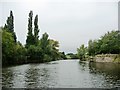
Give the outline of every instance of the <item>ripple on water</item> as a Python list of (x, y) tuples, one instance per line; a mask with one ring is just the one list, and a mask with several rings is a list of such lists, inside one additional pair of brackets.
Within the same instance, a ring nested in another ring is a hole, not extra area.
[(16, 66), (5, 68), (3, 68), (2, 77), (2, 83), (3, 87), (20, 87), (25, 88), (23, 87), (36, 88), (34, 87), (41, 88), (51, 87), (60, 88), (71, 88), (69, 87), (76, 88), (106, 88), (120, 86), (120, 65), (116, 65), (116, 66), (112, 64), (106, 65), (101, 64), (97, 63), (93, 63), (89, 64), (88, 62), (79, 62), (79, 60), (63, 60), (61, 61), (55, 61), (47, 63), (41, 64), (28, 64), (24, 65)]

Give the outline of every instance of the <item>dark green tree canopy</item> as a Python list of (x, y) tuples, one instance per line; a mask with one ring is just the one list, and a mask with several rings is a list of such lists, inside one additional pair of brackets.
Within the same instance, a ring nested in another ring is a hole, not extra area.
[(14, 19), (12, 11), (10, 11), (10, 15), (7, 20), (7, 27), (10, 32), (14, 32)]
[(34, 32), (35, 44), (39, 43), (38, 42), (39, 37), (38, 33), (39, 35), (38, 23), (38, 15), (36, 15), (34, 21)]
[(42, 36), (41, 41), (40, 45), (41, 43), (41, 47), (44, 53), (48, 52), (47, 51), (46, 49), (48, 48), (49, 41), (48, 37), (50, 36), (46, 33), (45, 32)]
[(13, 39), (14, 37), (14, 42), (18, 41), (17, 40), (16, 33), (15, 35), (14, 28), (14, 18), (13, 13), (14, 12), (10, 11), (10, 15), (7, 19), (7, 25), (6, 23), (4, 27), (8, 32), (12, 33)]
[(25, 48), (19, 41), (17, 43), (16, 40), (16, 36), (14, 30), (14, 17), (12, 11), (10, 11), (10, 15), (7, 20), (5, 25), (4, 28), (1, 28), (2, 32), (1, 30), (0, 33), (2, 33), (2, 56), (3, 60), (2, 64), (5, 65), (21, 64), (28, 63), (33, 63), (38, 62), (38, 63), (42, 62), (46, 62), (59, 59), (63, 55), (60, 55), (59, 48), (59, 42), (52, 39), (49, 39), (49, 35), (46, 33), (43, 34), (41, 39), (39, 39), (39, 34), (38, 19), (38, 15), (35, 16), (34, 23), (34, 30), (32, 24), (33, 18), (33, 13), (34, 12), (30, 11), (28, 19), (28, 30), (26, 42)]
[(85, 57), (87, 53), (87, 47), (83, 46), (85, 45), (83, 44), (78, 48), (77, 49), (77, 54), (79, 59), (81, 60), (85, 60)]
[(115, 31), (107, 32), (105, 35), (101, 36), (101, 38), (97, 40), (92, 40), (94, 41), (91, 40), (89, 41), (88, 46), (88, 51), (89, 55), (103, 54), (101, 53), (106, 54), (119, 54), (120, 52), (120, 31), (119, 30)]
[(30, 11), (28, 21), (28, 33), (26, 41), (26, 45), (27, 49), (29, 46), (34, 44), (34, 37), (32, 31), (33, 27), (32, 29), (32, 23), (33, 13), (34, 12)]

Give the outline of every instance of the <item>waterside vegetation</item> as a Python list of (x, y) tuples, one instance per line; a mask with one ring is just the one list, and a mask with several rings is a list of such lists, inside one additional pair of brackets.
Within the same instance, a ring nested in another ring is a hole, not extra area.
[[(77, 47), (77, 54), (69, 53), (65, 54), (65, 52), (60, 52), (59, 49), (59, 42), (55, 40), (49, 38), (49, 36), (46, 32), (40, 37), (39, 35), (40, 31), (38, 23), (38, 15), (35, 16), (34, 21), (33, 20), (33, 11), (30, 11), (28, 17), (28, 27), (27, 32), (28, 30), (27, 36), (26, 43), (24, 46), (19, 40), (18, 42), (17, 37), (14, 28), (14, 16), (12, 11), (10, 11), (10, 14), (6, 21), (6, 24), (2, 27), (0, 29), (0, 33), (2, 36), (2, 65), (5, 66), (20, 64), (31, 63), (40, 63), (52, 61), (56, 60), (69, 59), (78, 59), (78, 58), (82, 61), (87, 60), (92, 61), (107, 62), (104, 60), (111, 60), (111, 62), (120, 62), (120, 31), (118, 30), (114, 30), (110, 32), (105, 33), (105, 35), (101, 36), (99, 39), (95, 40), (89, 40), (88, 44), (86, 47), (83, 43), (78, 49)], [(105, 58), (103, 59), (100, 58)], [(112, 58), (113, 57), (115, 58)]]
[[(84, 45), (82, 45), (78, 48), (77, 49), (77, 54), (80, 60), (88, 60), (93, 61), (97, 61), (99, 60), (95, 60), (99, 57), (100, 60), (100, 58), (104, 58), (103, 61), (101, 60), (99, 61), (103, 62), (120, 62), (120, 56), (119, 58), (120, 54), (120, 31), (118, 30), (113, 30), (113, 31), (105, 33), (105, 35), (101, 36), (99, 39), (95, 40), (89, 40), (88, 45), (86, 48)], [(110, 59), (111, 59), (111, 61), (107, 61)], [(105, 58), (106, 56), (106, 60)]]
[[(10, 16), (7, 18), (6, 23), (3, 28), (2, 26), (0, 32), (2, 35), (2, 65), (5, 66), (20, 64), (29, 63), (36, 63), (47, 62), (60, 59), (64, 59), (65, 58), (64, 53), (60, 52), (59, 51), (59, 42), (55, 40), (49, 38), (49, 35), (45, 32), (39, 39), (39, 33), (40, 31), (38, 23), (38, 15), (36, 15), (34, 20), (34, 24), (33, 23), (33, 11), (30, 11), (28, 19), (28, 31), (27, 36), (26, 43), (27, 44), (23, 45), (17, 40), (17, 37), (14, 28), (14, 16), (12, 11), (10, 11)], [(34, 28), (33, 29), (33, 24), (34, 26)]]

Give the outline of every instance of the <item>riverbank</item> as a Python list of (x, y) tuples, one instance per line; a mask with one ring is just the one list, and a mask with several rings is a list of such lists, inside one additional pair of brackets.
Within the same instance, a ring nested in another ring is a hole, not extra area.
[(92, 56), (88, 59), (90, 59), (90, 62), (109, 62), (116, 63), (120, 63), (120, 54), (98, 54), (100, 55), (95, 55), (93, 58)]
[[(8, 64), (6, 64), (2, 63), (2, 68), (14, 66), (16, 66), (28, 64), (39, 64), (51, 62), (52, 61), (47, 61), (46, 59), (46, 61), (34, 59), (33, 60), (31, 59), (28, 59), (24, 60), (17, 60), (17, 62), (12, 62)], [(56, 60), (51, 60), (54, 61), (60, 61), (58, 59)]]

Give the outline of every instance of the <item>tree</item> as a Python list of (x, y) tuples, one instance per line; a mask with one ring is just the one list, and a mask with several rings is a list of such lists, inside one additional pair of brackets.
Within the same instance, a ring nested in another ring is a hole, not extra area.
[(39, 36), (38, 33), (39, 35), (38, 23), (38, 15), (35, 16), (34, 25), (34, 32), (35, 44), (38, 44), (38, 40)]
[(50, 55), (52, 59), (53, 60), (57, 60), (60, 56), (59, 51), (58, 47), (59, 49), (59, 42), (51, 39), (49, 39), (49, 46), (50, 50), (49, 48), (50, 52)]
[(14, 39), (11, 33), (9, 32), (7, 32), (7, 30), (2, 28), (2, 32), (1, 30), (2, 36), (2, 58), (3, 62), (2, 60), (3, 65), (6, 64), (11, 64), (13, 62), (14, 52), (15, 50), (14, 46), (15, 48)]
[[(42, 51), (40, 46), (30, 45), (27, 50), (28, 59), (31, 60), (28, 62), (43, 62), (42, 58), (43, 59)], [(38, 61), (35, 61), (36, 60)]]
[(85, 60), (85, 56), (87, 52), (87, 49), (84, 45), (83, 43), (78, 49), (77, 47), (77, 54), (80, 60)]
[(19, 41), (15, 44), (15, 45), (14, 49), (15, 47), (14, 55), (15, 63), (22, 64), (22, 63), (26, 63), (27, 56), (26, 58), (27, 49), (19, 42)]
[(59, 42), (48, 38), (50, 36), (46, 33), (45, 33), (42, 35), (42, 39), (41, 37), (39, 44), (37, 45), (41, 48), (42, 52), (41, 57), (42, 55), (43, 62), (45, 62), (48, 61), (46, 62), (59, 59), (60, 55), (58, 47), (59, 47)]
[(10, 15), (7, 20), (7, 27), (10, 32), (14, 32), (14, 17), (12, 11), (10, 11)]
[(28, 33), (26, 41), (26, 43), (25, 47), (18, 41), (16, 41), (16, 36), (14, 30), (14, 19), (12, 11), (10, 11), (10, 15), (7, 20), (7, 22), (4, 27), (5, 28), (1, 28), (2, 30), (1, 29), (0, 33), (2, 33), (2, 52), (3, 66), (6, 65), (21, 64), (28, 63), (39, 62), (43, 62), (55, 60), (59, 59), (60, 53), (58, 47), (59, 49), (59, 42), (48, 38), (50, 36), (46, 33), (43, 34), (41, 39), (39, 41), (39, 37), (38, 33), (39, 35), (38, 22), (38, 15), (35, 16), (34, 23), (34, 33), (33, 35), (32, 21), (33, 13), (34, 12), (30, 11), (28, 21)]
[(92, 40), (94, 41), (90, 40), (89, 39), (88, 46), (88, 51), (89, 55), (93, 55), (91, 56), (98, 54), (103, 54), (101, 53), (106, 54), (111, 54), (109, 53), (114, 54), (119, 54), (120, 52), (120, 31), (113, 31), (105, 33), (105, 35), (101, 36), (101, 38), (97, 40)]
[(26, 47), (27, 49), (30, 45), (34, 45), (34, 37), (32, 31), (33, 27), (32, 29), (32, 23), (33, 13), (34, 12), (30, 11), (28, 21), (28, 33), (26, 41)]
[(42, 36), (41, 40), (40, 41), (40, 46), (42, 50), (43, 60), (43, 61), (47, 62), (45, 61), (51, 61), (51, 58), (50, 53), (51, 53), (50, 50), (51, 52), (49, 44), (49, 38), (48, 40), (49, 35), (46, 33), (45, 32)]
[(60, 56), (59, 59), (67, 59), (66, 54), (65, 56), (65, 52), (59, 52)]
[(101, 41), (99, 40), (89, 40), (88, 45), (88, 54), (92, 56), (93, 56), (100, 53), (100, 47)]
[(88, 45), (88, 49), (89, 55), (94, 55), (94, 47), (93, 49), (94, 45), (93, 47), (93, 41), (91, 40), (89, 40)]
[(78, 58), (77, 54), (69, 53), (66, 54), (67, 59), (78, 59)]
[(99, 53), (106, 53), (104, 54), (108, 53), (115, 54), (119, 54), (120, 52), (120, 31), (110, 31), (112, 32), (108, 32), (103, 36), (101, 37), (101, 41), (102, 41), (100, 49), (101, 49), (101, 52)]
[(45, 32), (42, 36), (41, 40), (40, 41), (41, 48), (43, 52), (44, 53), (48, 53), (48, 51), (49, 39), (48, 40), (49, 35), (46, 33)]
[(4, 28), (3, 27), (1, 32), (0, 30), (0, 33), (2, 33), (2, 62), (3, 66), (6, 65), (21, 64), (25, 62), (26, 58), (26, 50), (19, 41), (15, 43), (14, 40), (13, 35), (12, 37), (12, 33), (8, 32), (9, 31)]
[(13, 39), (14, 37), (14, 42), (17, 42), (17, 38), (15, 33), (14, 30), (14, 18), (13, 13), (14, 12), (10, 11), (10, 15), (7, 19), (7, 25), (6, 23), (4, 27), (8, 32), (12, 33)]

